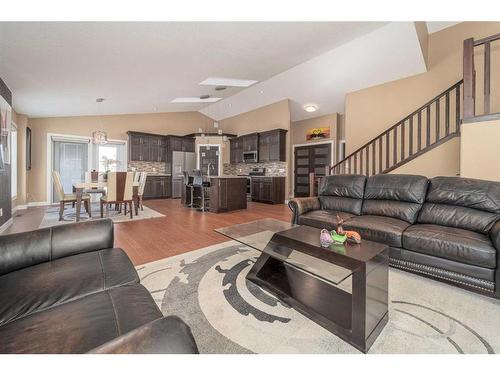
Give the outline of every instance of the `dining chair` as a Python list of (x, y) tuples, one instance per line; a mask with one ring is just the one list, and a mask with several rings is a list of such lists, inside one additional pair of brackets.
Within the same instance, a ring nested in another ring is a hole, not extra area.
[[(73, 206), (77, 200), (76, 194), (72, 193), (72, 194), (65, 194), (60, 174), (58, 171), (53, 171), (52, 174), (56, 195), (59, 200), (59, 221), (63, 221), (63, 216), (66, 203), (71, 203)], [(85, 209), (91, 219), (91, 212), (90, 195), (86, 194), (82, 194), (82, 201), (84, 204)]]
[(137, 182), (139, 183), (138, 190), (139, 206), (141, 209), (142, 212), (143, 210), (143, 198), (145, 187), (147, 176), (148, 172), (140, 172), (140, 174)]
[(124, 205), (124, 212), (127, 216), (127, 205), (130, 209), (130, 218), (133, 219), (133, 172), (109, 172), (107, 180), (107, 191), (106, 195), (100, 198), (100, 209), (101, 217), (103, 217), (104, 211), (104, 205), (106, 208), (106, 216), (109, 216), (109, 205), (112, 204)]
[[(101, 182), (103, 178), (103, 174), (97, 171), (89, 171), (85, 172), (85, 183), (96, 183)], [(93, 188), (89, 188), (84, 190), (84, 193), (91, 194), (101, 194), (101, 197), (102, 196), (106, 195), (106, 191), (105, 188), (102, 188), (97, 187)]]

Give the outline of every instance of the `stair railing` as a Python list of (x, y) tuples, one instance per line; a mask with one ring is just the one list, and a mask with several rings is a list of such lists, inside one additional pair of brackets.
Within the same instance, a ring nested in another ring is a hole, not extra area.
[(338, 163), (331, 167), (330, 174), (358, 174), (371, 175), (390, 172), (424, 153), (454, 137), (459, 135), (461, 119), (461, 91), (463, 79), (456, 83), (407, 116), (385, 131), (362, 146)]

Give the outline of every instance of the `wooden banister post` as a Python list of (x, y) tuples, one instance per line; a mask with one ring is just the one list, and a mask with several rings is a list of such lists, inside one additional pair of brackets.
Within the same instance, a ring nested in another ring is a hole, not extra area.
[(464, 40), (463, 55), (463, 78), (464, 82), (463, 105), (463, 118), (465, 119), (475, 117), (475, 81), (474, 58), (474, 41), (473, 37), (468, 39)]

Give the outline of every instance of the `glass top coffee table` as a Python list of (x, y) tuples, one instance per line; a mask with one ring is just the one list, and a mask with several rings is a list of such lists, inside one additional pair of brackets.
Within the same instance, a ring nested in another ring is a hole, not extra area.
[(362, 351), (367, 352), (388, 321), (388, 246), (382, 244), (364, 240), (359, 244), (332, 245), (328, 248), (322, 248), (320, 244), (320, 229), (307, 226), (300, 226), (273, 219), (264, 219), (219, 229), (215, 231), (262, 252), (255, 264), (247, 275), (247, 279), (273, 294), (306, 316)]

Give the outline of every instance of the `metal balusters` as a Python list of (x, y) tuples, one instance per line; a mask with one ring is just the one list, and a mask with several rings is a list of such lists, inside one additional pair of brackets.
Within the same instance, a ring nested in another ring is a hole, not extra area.
[(437, 99), (436, 104), (435, 124), (436, 131), (435, 138), (435, 142), (437, 142), (440, 138), (440, 101), (441, 100)]
[(430, 136), (431, 126), (430, 122), (431, 110), (430, 105), (427, 106), (426, 115), (426, 147), (429, 147), (430, 145)]
[(417, 123), (417, 151), (418, 153), (421, 149), (422, 138), (421, 117), (421, 112), (418, 112)]
[(450, 103), (449, 92), (447, 92), (445, 98), (445, 135), (448, 136), (450, 132), (450, 113), (449, 115), (450, 109)]
[(379, 168), (378, 173), (382, 173), (382, 147), (383, 137), (379, 137)]

